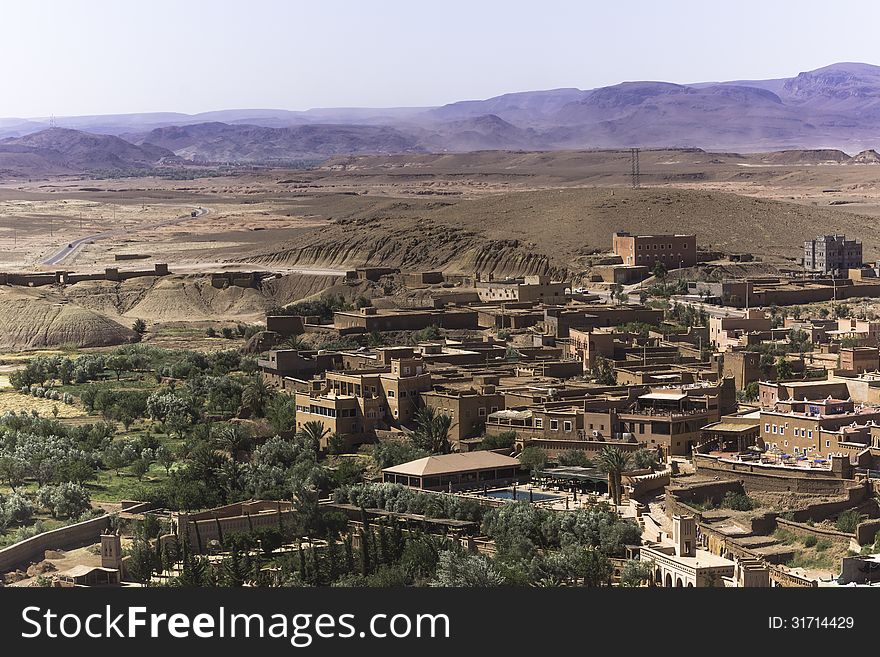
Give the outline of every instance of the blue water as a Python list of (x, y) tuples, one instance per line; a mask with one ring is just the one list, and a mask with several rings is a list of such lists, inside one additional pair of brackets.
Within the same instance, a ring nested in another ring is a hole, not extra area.
[[(482, 495), (495, 498), (513, 500), (514, 498), (512, 489), (490, 491)], [(531, 500), (535, 502), (548, 500), (561, 499), (561, 496), (552, 494), (536, 492), (532, 492)], [(518, 488), (516, 492), (516, 501), (530, 501), (529, 491)]]

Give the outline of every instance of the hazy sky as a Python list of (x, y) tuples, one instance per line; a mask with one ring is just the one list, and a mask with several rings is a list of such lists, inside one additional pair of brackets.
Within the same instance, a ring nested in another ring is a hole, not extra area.
[(0, 0), (0, 86), (0, 117), (159, 111), (195, 112), (231, 108), (307, 109), (313, 107), (434, 105), (515, 91), (567, 87), (589, 88), (631, 80), (700, 81), (788, 76), (838, 61), (880, 62), (875, 32), (880, 18), (880, 3), (871, 0), (799, 1), (770, 0), (727, 2), (668, 0), (559, 1), (427, 0), (173, 0)]

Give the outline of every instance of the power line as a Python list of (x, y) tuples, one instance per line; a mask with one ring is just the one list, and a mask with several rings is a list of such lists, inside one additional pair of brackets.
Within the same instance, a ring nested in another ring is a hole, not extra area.
[(631, 185), (634, 190), (640, 187), (640, 176), (639, 153), (639, 148), (631, 148), (630, 155), (631, 153)]

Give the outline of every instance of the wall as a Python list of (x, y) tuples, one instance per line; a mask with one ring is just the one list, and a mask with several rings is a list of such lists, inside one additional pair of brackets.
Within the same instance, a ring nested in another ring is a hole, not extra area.
[(697, 473), (712, 475), (727, 479), (741, 480), (747, 488), (772, 491), (812, 493), (826, 495), (844, 495), (848, 487), (854, 484), (854, 480), (844, 479), (829, 470), (806, 470), (801, 474), (790, 469), (774, 472), (769, 468), (750, 463), (727, 463), (706, 455), (694, 454), (693, 461)]
[(866, 545), (874, 543), (878, 531), (880, 531), (880, 519), (870, 519), (862, 522), (858, 525), (855, 533), (857, 542), (861, 545)]
[(0, 573), (35, 562), (43, 560), (45, 551), (55, 549), (64, 550), (77, 548), (99, 542), (101, 533), (110, 527), (111, 515), (105, 515), (43, 533), (0, 550)]
[(295, 512), (291, 510), (276, 511), (248, 514), (197, 520), (191, 520), (181, 523), (180, 528), (181, 533), (188, 541), (193, 550), (200, 552), (204, 551), (210, 541), (217, 540), (221, 542), (232, 533), (249, 533), (261, 527), (277, 527), (288, 526), (295, 522)]
[(813, 535), (819, 538), (827, 538), (848, 543), (852, 538), (852, 534), (849, 534), (831, 529), (800, 523), (780, 517), (776, 517), (775, 521), (778, 527), (782, 527), (798, 533)]

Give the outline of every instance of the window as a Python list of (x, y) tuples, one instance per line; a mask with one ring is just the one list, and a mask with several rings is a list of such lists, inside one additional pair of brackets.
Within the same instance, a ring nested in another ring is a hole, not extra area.
[(775, 425), (772, 425), (772, 433), (774, 434), (778, 434), (777, 425), (773, 424)]
[(770, 431), (770, 425), (769, 423), (765, 423), (765, 430), (764, 428), (765, 433), (769, 433)]
[(780, 435), (784, 435), (785, 431), (785, 427), (780, 426), (780, 430), (779, 431)]
[(408, 395), (407, 394), (405, 390), (401, 390), (403, 391), (400, 391), (400, 395), (398, 395), (402, 398), (404, 398)]
[(550, 419), (550, 429), (553, 430), (558, 430), (558, 420), (554, 419)]
[(788, 440), (784, 441), (784, 447), (788, 447), (788, 441), (786, 441)]
[(571, 432), (572, 428), (572, 422), (570, 421), (564, 421), (563, 424), (563, 430), (567, 432)]
[(826, 440), (826, 447), (829, 448), (830, 448), (831, 441), (830, 440)]
[(394, 390), (390, 390), (386, 393), (389, 398), (393, 398), (395, 397), (395, 393)]
[(490, 410), (491, 413), (494, 413), (498, 411), (499, 410), (497, 406), (492, 406)]
[(406, 366), (403, 369), (403, 374), (405, 375), (409, 375), (410, 373), (410, 367)]
[(645, 431), (645, 425), (644, 423), (640, 423), (639, 426), (639, 433), (642, 433), (642, 435)]
[(538, 428), (543, 428), (543, 418), (536, 418), (535, 421), (535, 427)]
[(486, 415), (486, 410), (484, 407), (480, 407), (479, 409), (478, 407), (478, 416), (482, 417)]
[(810, 430), (808, 432), (808, 438), (811, 439), (813, 438), (813, 432), (814, 431)]

